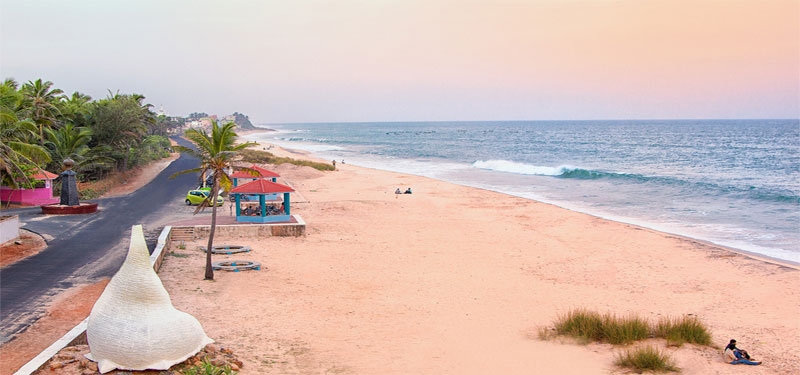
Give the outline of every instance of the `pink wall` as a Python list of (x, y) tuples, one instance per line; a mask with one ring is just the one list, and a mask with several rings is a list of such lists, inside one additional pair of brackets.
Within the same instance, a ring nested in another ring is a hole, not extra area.
[(3, 185), (0, 189), (0, 200), (7, 203), (10, 199), (11, 202), (26, 205), (37, 205), (54, 203), (58, 202), (58, 199), (53, 198), (52, 187), (49, 186), (44, 188), (32, 189), (26, 189), (14, 190)]

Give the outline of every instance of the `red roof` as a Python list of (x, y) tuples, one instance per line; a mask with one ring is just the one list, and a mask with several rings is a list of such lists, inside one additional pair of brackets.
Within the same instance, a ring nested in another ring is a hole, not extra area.
[[(261, 174), (261, 177), (274, 178), (280, 177), (280, 175), (276, 173), (254, 165), (252, 165), (248, 168), (255, 170)], [(259, 178), (259, 176), (255, 176), (246, 171), (238, 171), (231, 175), (232, 178)]]
[(39, 172), (33, 175), (32, 178), (38, 180), (50, 180), (58, 178), (58, 174), (54, 174), (40, 168)]
[(294, 192), (295, 190), (288, 186), (272, 182), (262, 179), (258, 179), (256, 180), (231, 189), (231, 193), (258, 194), (266, 194), (277, 193)]

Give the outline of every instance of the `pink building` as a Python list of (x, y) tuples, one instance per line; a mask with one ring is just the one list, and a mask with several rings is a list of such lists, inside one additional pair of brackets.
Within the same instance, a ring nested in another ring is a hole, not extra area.
[(60, 199), (53, 197), (53, 180), (59, 176), (44, 170), (41, 170), (31, 177), (37, 181), (36, 187), (32, 189), (20, 189), (16, 190), (7, 186), (0, 186), (0, 200), (4, 203), (10, 202), (12, 203), (31, 206), (36, 206), (56, 203), (60, 203)]

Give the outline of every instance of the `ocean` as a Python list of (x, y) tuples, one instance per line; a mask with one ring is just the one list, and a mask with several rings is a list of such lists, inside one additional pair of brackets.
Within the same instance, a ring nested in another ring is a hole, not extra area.
[(777, 259), (800, 263), (800, 120), (634, 120), (628, 121), (525, 121), (328, 123), (259, 125), (278, 131), (247, 135), (249, 139), (266, 141), (285, 147), (309, 151), (324, 159), (367, 167), (413, 174), (495, 191), (548, 203), (600, 217), (694, 238)]

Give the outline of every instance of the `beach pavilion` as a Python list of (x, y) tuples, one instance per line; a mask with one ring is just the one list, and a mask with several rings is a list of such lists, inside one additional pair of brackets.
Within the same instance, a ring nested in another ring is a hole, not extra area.
[[(263, 223), (267, 223), (286, 222), (291, 220), (290, 201), (290, 193), (295, 191), (291, 187), (273, 182), (260, 178), (255, 180), (233, 188), (230, 193), (235, 197), (236, 213), (236, 222)], [(283, 194), (282, 206), (278, 206), (280, 202), (280, 199), (270, 200), (272, 205), (268, 206), (266, 197), (271, 196), (276, 196), (281, 193)], [(242, 196), (257, 197), (259, 201), (244, 200)]]

